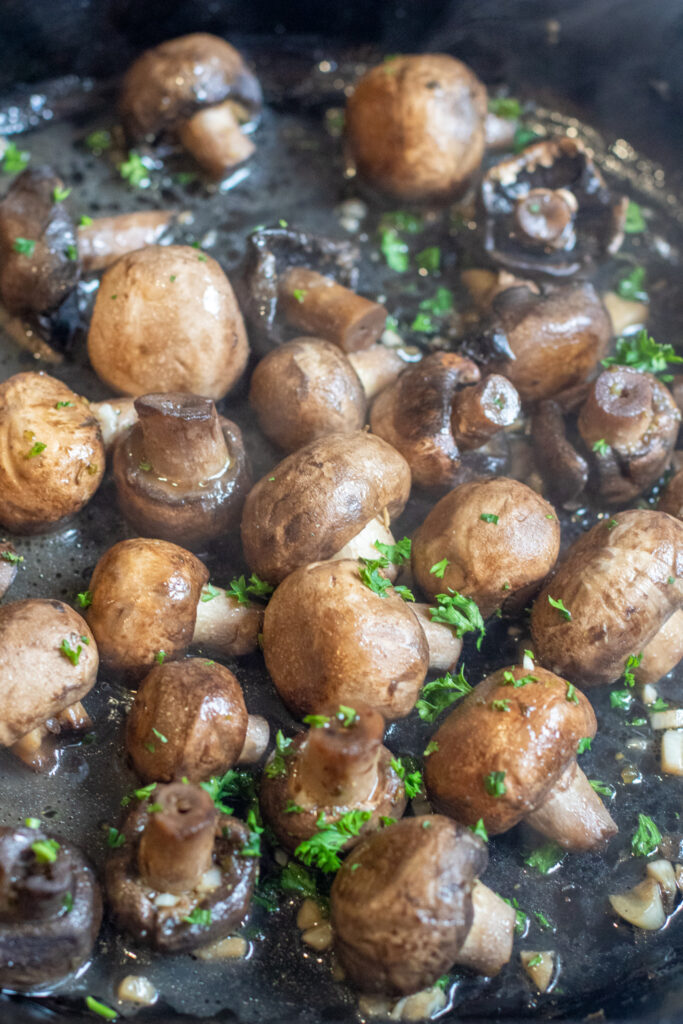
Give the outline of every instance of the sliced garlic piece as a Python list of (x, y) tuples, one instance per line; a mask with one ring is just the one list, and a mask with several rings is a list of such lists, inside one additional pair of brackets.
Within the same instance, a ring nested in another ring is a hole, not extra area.
[(644, 930), (657, 930), (663, 927), (666, 919), (660, 887), (657, 881), (652, 877), (648, 877), (630, 890), (622, 894), (608, 896), (610, 903), (615, 912), (626, 921)]
[(521, 951), (520, 958), (523, 968), (539, 992), (546, 992), (551, 984), (555, 970), (555, 951)]
[(661, 757), (661, 766), (663, 772), (680, 776), (683, 775), (683, 729), (667, 730), (662, 736)]

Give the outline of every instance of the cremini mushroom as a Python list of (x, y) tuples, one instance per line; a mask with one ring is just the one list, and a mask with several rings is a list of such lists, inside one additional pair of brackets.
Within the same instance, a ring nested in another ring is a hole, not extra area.
[(459, 703), (432, 737), (438, 748), (426, 759), (425, 780), (429, 798), (437, 810), (473, 827), (481, 819), (489, 835), (503, 833), (523, 820), (567, 850), (601, 850), (618, 829), (577, 763), (576, 756), (580, 739), (594, 737), (597, 726), (593, 709), (583, 694), (571, 683), (536, 665), (532, 670), (516, 666), (500, 669), (481, 682)]
[(367, 348), (379, 339), (385, 327), (387, 312), (386, 308), (379, 303), (369, 300), (338, 283), (332, 278), (305, 267), (293, 267), (279, 277), (279, 311), (289, 325), (302, 334), (323, 338), (336, 345), (347, 354)]
[(130, 213), (93, 218), (83, 218), (87, 222), (79, 224), (77, 231), (78, 251), (84, 273), (94, 273), (105, 269), (125, 254), (158, 243), (174, 222), (177, 210), (138, 210)]
[(568, 436), (568, 426), (561, 404), (553, 399), (545, 399), (537, 403), (531, 418), (533, 459), (548, 493), (557, 504), (566, 508), (579, 507), (589, 480), (589, 459), (581, 454)]

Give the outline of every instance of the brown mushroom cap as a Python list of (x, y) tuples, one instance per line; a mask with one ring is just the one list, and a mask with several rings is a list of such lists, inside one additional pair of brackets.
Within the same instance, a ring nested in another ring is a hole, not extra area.
[(331, 557), (360, 532), (365, 525), (386, 510), (390, 518), (399, 515), (407, 502), (410, 490), (410, 470), (404, 458), (386, 442), (362, 430), (348, 434), (331, 434), (314, 441), (287, 457), (253, 487), (246, 500), (242, 520), (242, 539), (246, 561), (252, 570), (271, 583), (279, 583), (297, 567)]
[(438, 814), (404, 819), (365, 838), (354, 848), (335, 877), (331, 894), (331, 915), (337, 956), (352, 983), (363, 991), (408, 994), (430, 985), (451, 968), (473, 922), (472, 889), (476, 877), (484, 871), (489, 857), (484, 843), (470, 831)]
[(241, 688), (235, 676), (222, 665), (199, 657), (155, 666), (141, 682), (127, 720), (126, 745), (136, 771), (146, 782), (153, 781), (165, 782), (184, 777), (194, 783), (226, 772), (238, 759), (243, 747), (247, 729), (247, 713)]
[(166, 41), (142, 54), (128, 70), (124, 78), (119, 107), (126, 131), (133, 141), (152, 140), (162, 133), (175, 128), (178, 122), (188, 118), (201, 108), (214, 105), (231, 98), (251, 112), (259, 109), (261, 102), (261, 91), (258, 81), (246, 66), (240, 53), (222, 38), (205, 33), (195, 33)]
[(380, 189), (400, 199), (435, 199), (452, 197), (462, 192), (481, 163), (485, 145), (486, 89), (469, 68), (458, 60), (442, 53), (394, 57), (371, 69), (358, 82), (346, 108), (346, 135), (351, 153), (360, 174)]
[[(56, 600), (28, 599), (5, 604), (0, 609), (0, 676), (3, 688), (2, 713), (0, 720), (0, 744), (10, 745), (85, 696), (94, 685), (98, 668), (98, 650), (92, 633), (83, 618), (65, 604)], [(71, 658), (66, 654), (66, 644), (72, 653)]]
[[(523, 600), (541, 583), (556, 562), (560, 545), (560, 526), (552, 506), (528, 486), (516, 480), (499, 477), (460, 484), (436, 504), (414, 536), (412, 548), (412, 567), (416, 580), (430, 599), (450, 588), (474, 599), (485, 619), (512, 597)], [(431, 568), (445, 558), (449, 562), (442, 579), (431, 573)], [(487, 521), (483, 516), (498, 516), (497, 522)]]
[(683, 520), (683, 470), (679, 470), (669, 481), (660, 499), (658, 506), (659, 511), (664, 512), (679, 519)]
[(160, 651), (169, 661), (181, 657), (192, 640), (201, 588), (208, 581), (209, 573), (204, 564), (187, 550), (162, 540), (136, 538), (119, 542), (107, 551), (97, 563), (89, 586), (92, 596), (92, 603), (87, 612), (88, 621), (99, 644), (103, 664), (113, 671), (140, 673), (153, 667)]
[(0, 384), (0, 524), (16, 532), (33, 533), (49, 530), (78, 511), (90, 500), (100, 483), (105, 469), (105, 453), (99, 424), (82, 398), (61, 382), (43, 373), (18, 373)]
[(281, 697), (292, 712), (299, 717), (327, 706), (367, 704), (388, 719), (403, 717), (411, 712), (427, 671), (429, 656), (424, 632), (411, 608), (392, 590), (384, 598), (365, 586), (360, 579), (357, 562), (343, 560), (303, 566), (288, 576), (275, 591), (266, 609), (263, 631), (263, 647), (267, 668)]
[(359, 378), (345, 354), (335, 345), (317, 338), (298, 338), (273, 350), (259, 362), (251, 378), (249, 400), (256, 413), (262, 431), (275, 444), (286, 451), (291, 452), (327, 434), (356, 431), (364, 425), (366, 406), (366, 397)]
[(184, 391), (219, 400), (237, 382), (245, 367), (249, 352), (245, 327), (230, 283), (220, 266), (213, 258), (189, 246), (150, 246), (125, 255), (110, 267), (103, 276), (93, 313), (88, 338), (88, 354), (97, 375), (117, 393), (136, 396), (152, 392)]
[[(594, 736), (597, 728), (594, 712), (586, 697), (563, 679), (536, 665), (532, 672), (511, 665), (492, 674), (474, 688), (449, 715), (433, 737), (439, 748), (426, 759), (425, 778), (429, 797), (438, 811), (470, 826), (482, 819), (489, 835), (507, 831), (538, 806), (575, 756), (580, 738)], [(496, 797), (487, 791), (485, 780), (492, 772), (503, 773), (504, 794)], [(506, 672), (518, 680), (525, 677), (530, 680), (519, 687), (505, 680)], [(499, 710), (491, 704), (503, 700), (508, 704), (509, 711)]]
[[(667, 619), (683, 604), (683, 523), (661, 512), (646, 510), (628, 510), (598, 523), (569, 548), (555, 573), (541, 590), (532, 607), (531, 624), (534, 652), (543, 664), (586, 685), (610, 684), (622, 674), (628, 656), (638, 654), (659, 630)], [(570, 620), (549, 602), (549, 597), (562, 601), (571, 616)]]

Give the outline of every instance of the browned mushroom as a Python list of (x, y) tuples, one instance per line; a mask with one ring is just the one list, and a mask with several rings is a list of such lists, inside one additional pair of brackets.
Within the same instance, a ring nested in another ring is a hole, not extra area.
[(378, 340), (384, 330), (387, 314), (386, 308), (378, 303), (369, 300), (344, 287), (331, 278), (304, 267), (293, 267), (279, 278), (279, 309), (289, 325), (305, 334), (322, 338), (331, 342), (347, 353), (365, 349)]
[(632, 671), (635, 681), (642, 685), (656, 683), (678, 665), (683, 657), (683, 609), (679, 609), (672, 614), (655, 634), (653, 638), (643, 647), (638, 664), (633, 666)]
[(668, 482), (659, 501), (658, 506), (659, 510), (677, 518), (683, 520), (683, 470), (679, 470)]
[(228, 669), (210, 660), (192, 658), (155, 666), (141, 682), (127, 719), (126, 745), (136, 771), (146, 781), (168, 782), (184, 777), (195, 783), (214, 775), (222, 775), (236, 763), (259, 760), (268, 743), (268, 725), (261, 716), (248, 716), (240, 684)]
[(552, 499), (559, 505), (567, 508), (578, 507), (583, 496), (589, 479), (589, 465), (586, 458), (578, 452), (567, 436), (567, 426), (561, 405), (553, 399), (546, 399), (538, 403), (531, 420), (534, 462)]
[(429, 797), (437, 810), (473, 827), (481, 819), (489, 835), (505, 832), (523, 820), (566, 849), (577, 851), (601, 849), (618, 829), (575, 760), (580, 739), (594, 737), (598, 723), (588, 700), (569, 682), (536, 665), (530, 670), (514, 665), (491, 674), (460, 702), (441, 725), (433, 739), (438, 746), (426, 761), (425, 778)]
[(18, 566), (23, 560), (23, 556), (18, 555), (12, 544), (6, 541), (0, 541), (0, 600), (4, 597), (16, 577)]
[[(333, 557), (355, 557), (341, 551), (365, 529), (374, 530), (376, 521), (385, 543), (390, 518), (400, 514), (408, 498), (410, 487), (410, 469), (400, 454), (378, 437), (358, 431), (350, 434), (331, 434), (316, 440), (288, 456), (252, 488), (245, 503), (242, 520), (242, 540), (247, 564), (261, 577), (275, 584), (281, 581), (298, 566)], [(376, 554), (372, 546), (373, 540), (366, 534), (366, 546)]]
[(250, 853), (242, 853), (248, 848), (249, 832), (242, 823), (231, 817), (218, 814), (210, 797), (204, 790), (190, 784), (175, 783), (156, 787), (152, 794), (154, 803), (142, 802), (129, 814), (120, 833), (123, 843), (111, 853), (106, 866), (106, 889), (108, 899), (116, 924), (139, 940), (161, 952), (183, 952), (228, 936), (240, 925), (247, 914), (257, 874), (258, 859)]
[(433, 508), (414, 536), (412, 548), (412, 567), (416, 581), (430, 599), (449, 588), (472, 598), (485, 619), (500, 608), (521, 609), (555, 565), (560, 549), (560, 526), (553, 507), (526, 485), (515, 480), (501, 477), (464, 483), (443, 497)]
[(24, 599), (0, 607), (0, 676), (3, 681), (3, 698), (0, 722), (0, 744), (11, 747), (12, 752), (32, 768), (40, 771), (50, 761), (54, 745), (50, 740), (63, 732), (86, 730), (92, 723), (80, 702), (94, 686), (98, 667), (98, 650), (92, 633), (80, 615), (63, 603), (54, 600)]
[(331, 915), (337, 956), (350, 981), (362, 991), (407, 995), (434, 983), (457, 963), (488, 975), (496, 974), (511, 957), (516, 912), (508, 904), (477, 880), (489, 861), (485, 844), (467, 829), (440, 815), (407, 818), (365, 837), (348, 856), (334, 879), (331, 895)]
[(481, 381), (479, 369), (472, 361), (457, 354), (438, 352), (407, 369), (374, 400), (369, 420), (373, 431), (400, 451), (410, 466), (413, 482), (422, 487), (453, 486), (462, 471), (462, 451), (481, 447), (518, 417), (520, 406), (519, 397), (513, 385), (504, 377), (494, 374)]
[(241, 655), (255, 650), (263, 612), (245, 597), (241, 599), (207, 583), (209, 573), (203, 563), (187, 550), (163, 540), (136, 538), (117, 543), (102, 556), (96, 565), (89, 587), (92, 602), (87, 612), (88, 620), (98, 643), (103, 664), (113, 671), (142, 675), (157, 663), (182, 657), (190, 643), (224, 655)]
[(52, 529), (77, 512), (89, 501), (100, 484), (105, 469), (105, 454), (100, 429), (86, 402), (63, 383), (43, 373), (18, 373), (0, 384), (0, 524), (14, 532), (37, 533)]
[(237, 382), (246, 365), (249, 348), (242, 317), (229, 281), (215, 260), (191, 246), (150, 246), (125, 255), (105, 272), (99, 289), (88, 336), (88, 354), (96, 373), (114, 392), (135, 396), (156, 391), (186, 391), (218, 400)]
[(138, 422), (114, 445), (113, 470), (120, 505), (126, 518), (138, 533), (176, 542), (191, 549), (200, 548), (238, 525), (251, 479), (241, 432), (235, 424), (217, 414), (214, 403), (209, 399), (189, 394), (172, 393), (146, 395), (135, 400)]
[(18, 991), (54, 984), (81, 968), (91, 955), (102, 919), (102, 898), (94, 872), (80, 850), (63, 840), (49, 835), (41, 828), (18, 828), (2, 827), (0, 833), (0, 987)]
[(620, 678), (629, 656), (637, 656), (656, 636), (669, 618), (683, 606), (683, 523), (661, 512), (646, 510), (628, 510), (599, 522), (570, 547), (555, 573), (546, 583), (533, 604), (531, 615), (531, 628), (535, 653), (542, 664), (585, 685), (606, 685)]
[(345, 124), (350, 153), (360, 175), (380, 190), (400, 199), (449, 199), (461, 194), (480, 165), (484, 153), (487, 98), (485, 87), (465, 64), (445, 54), (423, 54), (392, 57), (362, 76), (347, 104)]
[(78, 228), (78, 251), (84, 273), (91, 273), (105, 269), (125, 254), (158, 243), (175, 219), (176, 210), (139, 210), (134, 212), (97, 218), (87, 218), (87, 223), (81, 223)]
[[(260, 799), (263, 816), (283, 846), (293, 852), (301, 842), (317, 833), (322, 815), (326, 827), (335, 823), (351, 808), (370, 813), (359, 834), (376, 829), (384, 818), (400, 819), (406, 805), (405, 786), (392, 765), (392, 754), (382, 743), (384, 722), (380, 714), (368, 707), (357, 705), (353, 708), (343, 706), (326, 714), (311, 715), (309, 731), (298, 734), (292, 741), (282, 770), (272, 754), (261, 781)], [(359, 840), (351, 836), (342, 849), (348, 849)]]

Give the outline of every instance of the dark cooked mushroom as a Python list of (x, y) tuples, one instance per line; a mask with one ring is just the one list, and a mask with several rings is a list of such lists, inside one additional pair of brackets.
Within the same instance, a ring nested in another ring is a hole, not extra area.
[(117, 925), (142, 942), (161, 952), (183, 952), (224, 938), (239, 926), (247, 914), (257, 875), (258, 858), (248, 853), (249, 831), (240, 821), (218, 813), (205, 790), (190, 784), (174, 783), (166, 786), (156, 786), (152, 794), (153, 804), (142, 802), (130, 812), (121, 830), (124, 842), (111, 853), (106, 866), (106, 888), (109, 905)]
[(92, 273), (105, 269), (127, 253), (158, 243), (175, 220), (176, 210), (138, 210), (134, 212), (96, 218), (87, 218), (87, 223), (81, 223), (78, 227), (78, 251), (84, 273)]
[(2, 827), (0, 831), (0, 987), (17, 991), (54, 984), (80, 968), (88, 959), (93, 949), (102, 917), (101, 893), (93, 870), (80, 851), (66, 841), (49, 836), (43, 829)]
[(18, 555), (12, 544), (6, 541), (0, 541), (0, 600), (4, 597), (16, 577), (18, 566), (23, 560), (23, 556)]
[(480, 166), (484, 151), (487, 96), (485, 87), (466, 65), (444, 53), (393, 56), (365, 73), (357, 83), (346, 107), (345, 128), (350, 154), (361, 177), (380, 190), (400, 199), (419, 200), (453, 199), (463, 192)]
[(484, 176), (481, 188), (481, 198), (485, 213), (485, 249), (496, 262), (514, 270), (560, 276), (568, 276), (618, 250), (623, 240), (623, 229), (627, 200), (609, 189), (590, 155), (579, 140), (561, 137), (538, 141), (523, 151), (492, 166)]
[[(400, 819), (406, 805), (405, 786), (392, 765), (393, 754), (382, 744), (384, 722), (380, 714), (368, 707), (357, 705), (353, 708), (345, 707), (312, 716), (309, 730), (294, 737), (286, 757), (286, 766), (283, 772), (275, 770), (272, 756), (261, 779), (260, 799), (263, 816), (283, 846), (293, 852), (300, 843), (318, 832), (322, 814), (326, 827), (335, 823), (351, 808), (370, 814), (359, 835), (377, 828), (383, 818)], [(358, 841), (358, 836), (352, 836), (341, 849), (348, 849)]]
[(683, 523), (661, 512), (646, 510), (628, 510), (599, 522), (569, 548), (555, 573), (546, 583), (532, 606), (531, 623), (534, 651), (543, 665), (585, 685), (608, 685), (620, 677), (630, 655), (637, 656), (683, 604)]
[(490, 675), (457, 705), (434, 735), (435, 750), (426, 760), (425, 779), (430, 800), (438, 811), (472, 827), (481, 819), (489, 835), (505, 832), (523, 820), (567, 850), (600, 850), (618, 829), (576, 761), (579, 740), (595, 736), (597, 725), (591, 704), (571, 683), (536, 665), (531, 670), (511, 665)]
[(370, 421), (373, 432), (395, 447), (410, 465), (413, 482), (423, 487), (453, 486), (462, 474), (462, 451), (481, 447), (517, 418), (520, 408), (519, 397), (513, 385), (504, 377), (494, 374), (480, 381), (480, 372), (475, 363), (457, 354), (440, 352), (431, 355), (406, 370), (377, 396), (371, 408)]
[(213, 401), (196, 395), (171, 393), (144, 395), (134, 402), (139, 421), (114, 445), (113, 472), (120, 505), (125, 517), (139, 534), (173, 541), (191, 549), (200, 548), (238, 525), (251, 478), (242, 436), (238, 426), (217, 414)]
[[(475, 600), (484, 619), (502, 607), (521, 609), (555, 565), (560, 549), (560, 526), (552, 506), (525, 484), (512, 479), (501, 477), (463, 483), (442, 498), (431, 510), (414, 536), (412, 548), (412, 567), (416, 581), (431, 600), (449, 588)], [(446, 568), (437, 576), (432, 570), (445, 560)]]
[(184, 777), (195, 783), (214, 775), (222, 775), (236, 763), (259, 760), (268, 743), (268, 725), (262, 717), (248, 715), (239, 681), (227, 668), (210, 660), (191, 658), (155, 666), (140, 684), (127, 719), (126, 746), (138, 774), (146, 781), (168, 782)]
[(385, 307), (361, 296), (339, 284), (333, 279), (305, 267), (293, 267), (280, 276), (278, 290), (279, 310), (287, 323), (296, 330), (305, 334), (325, 339), (336, 345), (346, 353), (366, 349), (380, 338), (386, 323), (387, 311)]
[(589, 479), (589, 463), (577, 450), (567, 436), (567, 429), (563, 410), (560, 404), (552, 399), (546, 399), (538, 403), (531, 420), (534, 461), (551, 497), (557, 504), (567, 508), (578, 507)]
[(0, 718), (0, 744), (10, 747), (13, 753), (37, 771), (45, 767), (51, 754), (50, 738), (66, 731), (86, 729), (92, 724), (80, 701), (94, 686), (98, 668), (98, 651), (92, 633), (80, 615), (63, 603), (54, 600), (26, 599), (3, 605), (0, 609), (0, 676), (3, 686), (2, 712)]
[(241, 655), (255, 650), (263, 612), (248, 600), (244, 603), (220, 589), (207, 584), (209, 573), (203, 563), (188, 551), (172, 543), (156, 539), (137, 538), (118, 542), (98, 560), (89, 585), (92, 601), (86, 615), (99, 645), (103, 664), (113, 671), (142, 675), (157, 663), (182, 657), (189, 645), (194, 644), (225, 655)]
[(0, 384), (0, 525), (18, 533), (38, 533), (53, 529), (78, 511), (91, 499), (102, 479), (105, 467), (105, 453), (100, 429), (86, 402), (63, 383), (43, 373), (18, 373)]
[[(376, 522), (385, 542), (390, 519), (400, 514), (408, 499), (410, 488), (410, 470), (404, 458), (387, 443), (374, 435), (359, 431), (349, 434), (331, 434), (314, 441), (290, 455), (253, 486), (245, 503), (242, 520), (242, 540), (247, 563), (259, 576), (276, 585), (298, 566), (333, 557), (349, 557), (347, 545), (367, 529), (372, 533)], [(372, 550), (373, 539), (365, 534), (367, 547)]]
[(150, 246), (125, 255), (109, 268), (102, 278), (88, 334), (88, 353), (95, 372), (114, 392), (135, 396), (155, 391), (186, 391), (217, 400), (235, 385), (246, 365), (249, 349), (244, 323), (228, 278), (213, 258), (189, 246)]
[(485, 844), (469, 830), (440, 815), (407, 818), (367, 836), (354, 848), (335, 877), (331, 894), (331, 917), (335, 939), (335, 950), (343, 969), (353, 984), (363, 991), (393, 994), (409, 994), (433, 984), (457, 963), (489, 975), (496, 974), (510, 958), (514, 932), (515, 910), (476, 879), (487, 867), (488, 853)]

